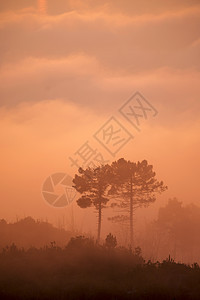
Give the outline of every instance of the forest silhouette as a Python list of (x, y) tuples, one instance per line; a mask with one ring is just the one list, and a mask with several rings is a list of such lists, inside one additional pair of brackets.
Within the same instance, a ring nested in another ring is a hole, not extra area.
[(26, 250), (17, 248), (14, 244), (4, 249), (0, 255), (0, 267), (1, 271), (0, 280), (0, 295), (1, 299), (199, 299), (200, 293), (200, 266), (196, 263), (189, 265), (174, 262), (170, 256), (162, 262), (157, 262), (145, 261), (142, 256), (141, 248), (137, 247), (133, 250), (117, 246), (115, 237), (109, 234), (102, 245), (96, 243), (94, 239), (79, 236), (72, 238), (64, 248), (59, 247), (53, 242), (48, 246), (38, 249), (33, 247)]
[[(98, 216), (97, 230), (97, 236), (93, 237), (61, 228), (56, 228), (47, 222), (35, 220), (29, 216), (14, 223), (7, 223), (4, 219), (0, 220), (0, 271), (0, 299), (200, 299), (200, 269), (199, 265), (200, 255), (200, 241), (199, 237), (200, 223), (200, 208), (192, 204), (183, 207), (181, 202), (175, 198), (169, 200), (166, 206), (160, 208), (156, 219), (148, 224), (146, 229), (133, 241), (133, 219), (135, 210), (141, 207), (147, 207), (156, 201), (156, 195), (165, 191), (167, 188), (162, 181), (158, 181), (152, 166), (145, 160), (136, 163), (128, 161), (122, 158), (112, 163), (94, 168), (79, 169), (73, 180), (73, 185), (79, 194), (77, 205), (84, 209), (93, 206)], [(103, 226), (103, 211), (108, 206), (113, 210), (117, 209), (123, 214), (111, 216), (110, 220), (114, 222), (128, 221), (129, 243), (127, 247), (118, 243), (116, 236), (109, 232), (103, 241), (101, 237), (101, 226)], [(139, 244), (135, 243), (139, 240)]]

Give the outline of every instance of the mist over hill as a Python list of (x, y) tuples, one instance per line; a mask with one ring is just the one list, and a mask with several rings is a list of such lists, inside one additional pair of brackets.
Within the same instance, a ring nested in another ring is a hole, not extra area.
[(3, 219), (0, 220), (0, 248), (4, 247), (9, 246), (14, 243), (19, 247), (27, 248), (34, 247), (38, 248), (43, 246), (48, 245), (52, 242), (55, 242), (59, 246), (64, 246), (68, 242), (72, 235), (71, 232), (64, 229), (60, 229), (55, 227), (51, 224), (45, 221), (38, 221), (29, 216), (23, 219), (17, 221), (13, 223), (7, 223), (7, 221)]

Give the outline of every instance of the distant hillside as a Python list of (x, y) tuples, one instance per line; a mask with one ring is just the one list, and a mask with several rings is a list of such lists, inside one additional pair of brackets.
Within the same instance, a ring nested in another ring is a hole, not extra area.
[(54, 227), (50, 223), (41, 221), (35, 221), (32, 217), (27, 217), (14, 223), (7, 223), (4, 219), (0, 220), (0, 249), (6, 246), (10, 246), (14, 242), (18, 247), (22, 247), (27, 248), (32, 246), (37, 247), (43, 247), (44, 245), (48, 245), (52, 242), (55, 241), (58, 246), (62, 246), (67, 244), (72, 235), (72, 233), (63, 229), (59, 229)]

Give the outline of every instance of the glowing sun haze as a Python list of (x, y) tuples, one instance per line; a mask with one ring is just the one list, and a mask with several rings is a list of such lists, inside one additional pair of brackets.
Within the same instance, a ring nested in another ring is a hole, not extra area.
[(38, 7), (39, 13), (46, 13), (47, 11), (47, 1), (45, 0), (38, 0)]
[[(1, 36), (0, 61), (0, 128), (1, 162), (0, 183), (1, 207), (0, 218), (15, 220), (16, 216), (22, 217), (30, 215), (36, 218), (46, 218), (55, 223), (64, 216), (68, 217), (71, 212), (71, 207), (56, 209), (48, 205), (42, 198), (41, 187), (45, 178), (55, 172), (59, 171), (74, 175), (76, 168), (70, 166), (69, 157), (83, 144), (88, 140), (93, 141), (96, 148), (107, 156), (108, 160), (114, 160), (100, 145), (94, 142), (92, 136), (111, 116), (119, 117), (118, 109), (134, 92), (139, 91), (147, 98), (158, 111), (158, 115), (144, 122), (140, 134), (124, 120), (120, 120), (135, 137), (116, 155), (116, 159), (122, 157), (135, 161), (145, 159), (154, 166), (158, 178), (164, 181), (169, 188), (148, 211), (153, 217), (153, 211), (161, 205), (165, 204), (169, 197), (176, 197), (185, 203), (193, 202), (200, 205), (199, 175), (200, 165), (200, 62), (200, 2), (192, 0), (154, 1), (137, 0), (85, 1), (71, 0), (67, 1), (41, 0), (36, 1), (8, 0), (0, 2), (0, 32)], [(73, 204), (77, 226), (83, 230), (94, 230), (94, 222), (90, 222), (90, 211), (82, 211)]]

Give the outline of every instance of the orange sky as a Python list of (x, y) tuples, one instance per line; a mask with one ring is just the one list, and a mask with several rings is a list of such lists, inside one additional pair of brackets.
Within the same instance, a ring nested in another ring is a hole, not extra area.
[[(59, 1), (8, 0), (0, 4), (0, 28), (2, 44), (0, 51), (0, 124), (1, 167), (0, 180), (1, 207), (0, 218), (15, 220), (16, 216), (21, 217), (30, 215), (36, 218), (47, 218), (56, 224), (65, 217), (66, 222), (70, 224), (72, 206), (58, 209), (49, 206), (42, 197), (41, 188), (45, 178), (55, 172), (66, 172), (73, 176), (76, 170), (70, 166), (69, 157), (87, 140), (111, 161), (114, 159), (93, 139), (93, 135), (111, 116), (115, 116), (135, 137), (116, 155), (116, 159), (122, 157), (135, 161), (145, 159), (153, 164), (158, 177), (168, 185), (169, 190), (158, 199), (157, 203), (147, 210), (139, 212), (136, 218), (154, 216), (157, 207), (166, 203), (169, 197), (176, 197), (185, 203), (193, 202), (200, 205), (199, 173), (200, 167), (200, 141), (199, 137), (200, 127), (200, 86), (199, 82), (200, 62), (199, 58), (200, 42), (200, 1), (175, 0), (171, 1), (124, 1), (120, 0), (106, 1)], [(155, 118), (150, 118), (143, 124), (139, 133), (119, 114), (118, 110), (132, 94), (139, 90), (159, 112)], [(93, 231), (97, 222), (88, 222), (92, 212), (78, 210), (74, 201), (75, 221), (79, 229)]]

